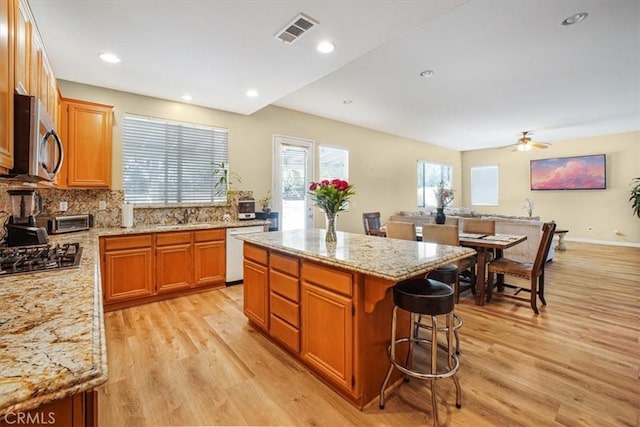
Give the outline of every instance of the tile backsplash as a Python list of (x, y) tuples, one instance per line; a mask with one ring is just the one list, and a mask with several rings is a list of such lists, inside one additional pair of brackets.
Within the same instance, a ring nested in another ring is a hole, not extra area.
[[(121, 209), (124, 202), (124, 191), (120, 190), (98, 189), (65, 189), (39, 188), (38, 191), (43, 200), (43, 211), (40, 215), (71, 215), (93, 213), (95, 227), (120, 227), (122, 223), (122, 214)], [(165, 207), (134, 207), (134, 225), (162, 225), (222, 221), (224, 214), (230, 214), (232, 219), (236, 220), (238, 215), (238, 199), (242, 197), (252, 197), (253, 191), (234, 191), (229, 194), (229, 205), (201, 205), (185, 206), (169, 205)], [(0, 184), (0, 210), (6, 213), (5, 218), (9, 212), (9, 199), (7, 190), (14, 187), (4, 184)], [(62, 213), (59, 208), (62, 201), (67, 202), (67, 210)], [(104, 202), (105, 209), (100, 210), (100, 202)]]

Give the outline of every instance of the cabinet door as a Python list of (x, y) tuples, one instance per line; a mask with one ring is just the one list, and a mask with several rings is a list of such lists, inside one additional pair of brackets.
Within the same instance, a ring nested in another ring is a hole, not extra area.
[(68, 187), (93, 188), (109, 188), (111, 184), (112, 128), (112, 107), (79, 101), (62, 100), (62, 112), (67, 120), (66, 136), (66, 174)]
[(30, 67), (32, 42), (32, 25), (29, 19), (25, 3), (19, 2), (18, 9), (15, 14), (15, 87), (20, 89), (28, 94), (32, 94), (31, 83), (31, 71)]
[(225, 280), (226, 261), (225, 244), (225, 240), (216, 240), (218, 241), (200, 242), (194, 243), (195, 261), (195, 285), (207, 285), (217, 283), (223, 284)]
[(302, 323), (301, 327), (302, 347), (302, 356), (305, 361), (319, 371), (322, 376), (348, 391), (353, 390), (354, 383), (353, 376), (353, 334), (352, 299), (335, 293), (303, 281), (302, 288), (301, 303)]
[(257, 325), (266, 331), (269, 329), (269, 302), (268, 269), (266, 266), (250, 261), (245, 258), (243, 267), (244, 307), (244, 314)]
[(14, 33), (14, 0), (0, 1), (0, 29), (7, 29), (5, 30), (0, 30), (0, 168), (12, 169), (13, 165), (13, 104), (14, 82), (14, 68), (13, 61), (14, 43), (12, 37)]
[(103, 275), (104, 283), (104, 298), (106, 303), (138, 298), (153, 295), (153, 252), (151, 247), (144, 247), (142, 248), (126, 249), (106, 251), (104, 255), (104, 271)]
[(193, 282), (192, 275), (193, 267), (192, 244), (185, 244), (166, 246), (156, 248), (156, 284), (158, 293), (169, 292), (181, 289), (189, 288)]

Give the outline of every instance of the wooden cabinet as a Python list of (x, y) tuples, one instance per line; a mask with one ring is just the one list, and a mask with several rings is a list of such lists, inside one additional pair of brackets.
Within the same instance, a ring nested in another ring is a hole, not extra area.
[(302, 323), (301, 335), (302, 339), (301, 357), (311, 366), (320, 372), (324, 377), (345, 390), (352, 391), (355, 384), (355, 379), (353, 373), (354, 362), (353, 353), (354, 346), (353, 331), (353, 322), (354, 309), (351, 295), (352, 279), (352, 274), (305, 261), (302, 266), (302, 290), (301, 301)]
[(100, 238), (102, 278), (105, 311), (147, 303), (202, 290), (224, 286), (226, 264), (225, 259), (225, 243), (226, 229), (214, 229), (212, 230), (177, 231), (121, 236), (108, 236)]
[(194, 259), (195, 263), (194, 268), (195, 281), (194, 286), (202, 286), (215, 284), (219, 284), (220, 287), (224, 286), (226, 267), (226, 229), (219, 229), (217, 230), (199, 230), (194, 232)]
[(104, 237), (100, 238), (100, 244), (102, 256), (102, 275), (103, 291), (105, 304), (141, 298), (153, 295), (154, 291), (152, 235), (148, 234), (141, 235)]
[(33, 94), (32, 90), (31, 75), (31, 53), (33, 40), (32, 31), (32, 24), (26, 4), (22, 2), (18, 2), (18, 9), (15, 14), (15, 82), (14, 87), (27, 94)]
[(13, 166), (13, 110), (14, 76), (14, 28), (15, 0), (4, 0), (0, 2), (0, 169), (11, 169)]
[(113, 107), (111, 106), (70, 99), (62, 99), (60, 103), (60, 124), (59, 128), (65, 152), (65, 159), (62, 170), (56, 184), (61, 187), (84, 188), (109, 188), (111, 184), (112, 134), (112, 121)]
[(0, 418), (0, 427), (18, 426), (37, 426), (84, 427), (97, 426), (97, 393), (94, 391), (88, 391), (71, 396), (67, 398), (57, 400), (43, 405), (37, 408), (24, 412), (20, 412), (10, 413)]
[(265, 249), (246, 243), (243, 246), (244, 255), (243, 278), (244, 293), (244, 313), (254, 324), (265, 331), (269, 331), (269, 292), (268, 269), (268, 253)]
[(193, 255), (192, 234), (189, 230), (182, 232), (174, 232), (160, 233), (156, 235), (155, 266), (156, 264), (156, 292), (160, 293), (189, 288), (193, 282)]
[(278, 253), (271, 253), (269, 258), (270, 314), (270, 334), (297, 354), (300, 350), (300, 296), (299, 273), (299, 259)]

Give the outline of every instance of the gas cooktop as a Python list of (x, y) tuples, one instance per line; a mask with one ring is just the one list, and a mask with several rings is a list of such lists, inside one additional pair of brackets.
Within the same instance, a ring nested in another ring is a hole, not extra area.
[(0, 276), (21, 273), (25, 273), (76, 267), (79, 265), (82, 254), (82, 249), (78, 243), (66, 243), (68, 244), (47, 245), (41, 245), (10, 247), (0, 247)]

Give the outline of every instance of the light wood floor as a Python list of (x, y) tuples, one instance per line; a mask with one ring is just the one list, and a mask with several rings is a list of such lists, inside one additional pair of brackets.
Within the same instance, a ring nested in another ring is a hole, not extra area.
[[(438, 381), (441, 424), (453, 426), (640, 426), (640, 249), (567, 242), (568, 251), (556, 251), (555, 260), (546, 267), (546, 305), (536, 317), (527, 303), (496, 296), (488, 306), (474, 306), (471, 297), (463, 296), (456, 310), (463, 317), (461, 367), (458, 375), (463, 388), (463, 408), (456, 410), (452, 380)], [(215, 425), (428, 425), (432, 423), (428, 382), (413, 381), (402, 385), (388, 399), (385, 410), (378, 410), (377, 402), (360, 412), (333, 392), (287, 354), (251, 328), (242, 313), (242, 285), (108, 313), (106, 319), (110, 379), (99, 391), (100, 426)]]

